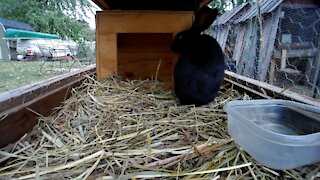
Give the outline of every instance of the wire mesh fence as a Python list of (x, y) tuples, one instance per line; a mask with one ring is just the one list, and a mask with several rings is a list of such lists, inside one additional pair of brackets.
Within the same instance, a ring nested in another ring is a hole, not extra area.
[(271, 0), (263, 0), (256, 3), (245, 3), (221, 15), (215, 22), (207, 32), (217, 39), (225, 53), (229, 70), (241, 75), (274, 85), (318, 100), (320, 99), (320, 24), (320, 9), (318, 4), (314, 1), (297, 1), (283, 0), (279, 1)]
[[(17, 88), (24, 86), (31, 86), (42, 81), (77, 70), (87, 67), (88, 65), (95, 64), (95, 42), (78, 42), (56, 39), (22, 38), (5, 38), (2, 32), (2, 37), (0, 37), (0, 92), (17, 90)], [(3, 33), (5, 30), (3, 27)]]

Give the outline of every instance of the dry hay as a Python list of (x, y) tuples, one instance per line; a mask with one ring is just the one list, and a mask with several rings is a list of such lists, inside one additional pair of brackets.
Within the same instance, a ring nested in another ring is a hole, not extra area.
[(239, 93), (231, 88), (222, 87), (222, 94), (212, 103), (203, 107), (185, 106), (178, 106), (170, 91), (160, 88), (151, 82), (145, 81), (122, 81), (114, 77), (109, 79), (102, 83), (95, 81), (89, 76), (82, 86), (72, 90), (73, 95), (50, 117), (41, 117), (37, 127), (30, 133), (19, 140), (16, 144), (6, 147), (0, 151), (0, 177), (4, 178), (31, 179), (35, 178), (48, 179), (84, 179), (88, 178), (107, 179), (118, 178), (122, 179), (143, 178), (164, 178), (233, 179), (268, 179), (275, 178), (300, 179), (305, 178), (310, 179), (319, 175), (319, 165), (312, 165), (297, 169), (285, 171), (275, 171), (259, 164), (237, 146), (227, 133), (227, 117), (222, 107), (228, 102), (237, 99), (251, 99), (248, 95)]

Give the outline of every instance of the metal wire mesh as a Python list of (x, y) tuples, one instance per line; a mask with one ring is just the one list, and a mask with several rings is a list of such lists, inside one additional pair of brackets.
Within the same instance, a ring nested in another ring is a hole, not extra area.
[(276, 1), (264, 0), (259, 3), (245, 3), (221, 15), (212, 26), (208, 33), (217, 39), (225, 53), (227, 61), (228, 69), (238, 74), (296, 92), (302, 95), (317, 99), (320, 98), (320, 35), (320, 10), (319, 5), (311, 1), (306, 2), (296, 1)]
[(77, 42), (66, 40), (55, 39), (9, 38), (4, 37), (5, 28), (0, 24), (0, 50), (0, 93), (3, 92), (17, 91), (17, 88), (24, 86), (31, 86), (42, 81), (80, 69), (95, 63), (95, 42)]

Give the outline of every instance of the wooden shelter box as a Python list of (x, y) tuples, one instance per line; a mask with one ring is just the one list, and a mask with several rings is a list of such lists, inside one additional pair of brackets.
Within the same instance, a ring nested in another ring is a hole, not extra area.
[(147, 11), (117, 10), (106, 10), (97, 13), (96, 18), (97, 29), (96, 40), (97, 76), (98, 80), (102, 80), (111, 75), (119, 75), (123, 78), (134, 79), (156, 79), (163, 82), (172, 82), (173, 68), (177, 59), (177, 55), (170, 51), (170, 45), (175, 35), (179, 32), (191, 27), (193, 19), (193, 11)]

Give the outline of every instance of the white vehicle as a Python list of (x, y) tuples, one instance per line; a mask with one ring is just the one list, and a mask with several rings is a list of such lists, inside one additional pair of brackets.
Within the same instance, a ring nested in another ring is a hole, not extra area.
[(18, 39), (17, 42), (17, 52), (18, 56), (17, 56), (19, 60), (47, 60), (62, 59), (72, 55), (73, 56), (77, 54), (78, 44), (72, 41), (68, 41), (57, 39)]

